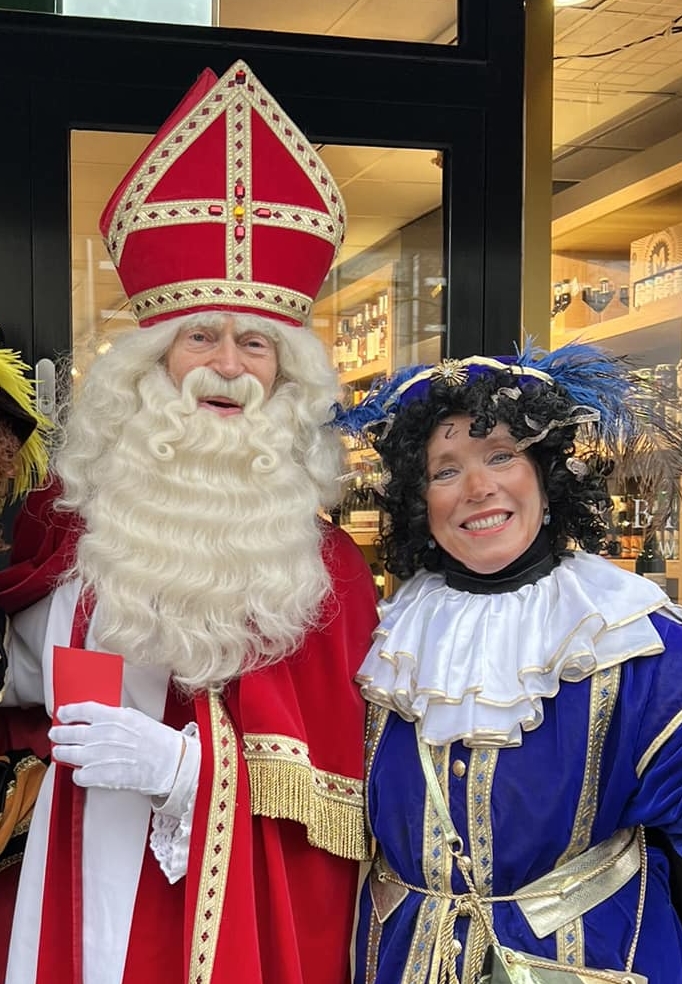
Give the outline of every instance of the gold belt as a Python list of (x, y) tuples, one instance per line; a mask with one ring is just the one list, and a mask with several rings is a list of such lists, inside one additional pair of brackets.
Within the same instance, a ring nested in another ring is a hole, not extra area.
[(471, 892), (459, 894), (431, 889), (406, 882), (395, 873), (380, 854), (375, 860), (369, 886), (377, 919), (383, 923), (410, 892), (449, 900), (459, 916), (474, 916), (481, 902), (487, 905), (503, 902), (512, 902), (518, 905), (537, 938), (544, 938), (612, 896), (641, 869), (643, 847), (638, 829), (630, 828), (621, 831), (510, 895), (474, 897)]

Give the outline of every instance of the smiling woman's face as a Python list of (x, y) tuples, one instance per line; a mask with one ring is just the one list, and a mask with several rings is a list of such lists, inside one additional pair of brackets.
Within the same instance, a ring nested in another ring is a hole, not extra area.
[(455, 415), (437, 426), (427, 445), (427, 483), (426, 500), (431, 534), (444, 550), (471, 570), (481, 574), (492, 574), (512, 563), (532, 544), (540, 529), (547, 500), (534, 462), (524, 453), (515, 451), (516, 441), (505, 424), (498, 424), (486, 438), (474, 438), (469, 435), (471, 417)]

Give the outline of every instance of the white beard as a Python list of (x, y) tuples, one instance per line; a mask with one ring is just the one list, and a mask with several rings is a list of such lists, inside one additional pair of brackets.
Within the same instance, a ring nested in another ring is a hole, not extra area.
[[(141, 407), (122, 425), (117, 443), (105, 452), (98, 467), (101, 478), (82, 510), (88, 528), (79, 545), (77, 570), (99, 599), (94, 630), (99, 646), (123, 654), (128, 662), (167, 667), (181, 686), (191, 690), (215, 688), (253, 668), (275, 662), (296, 648), (307, 630), (320, 622), (322, 602), (329, 589), (329, 577), (321, 556), (322, 529), (316, 516), (320, 493), (295, 449), (295, 401), (284, 384), (264, 403), (262, 386), (249, 375), (229, 382), (202, 368), (187, 374), (180, 395), (162, 367), (155, 367), (139, 383)], [(244, 413), (226, 418), (197, 407), (197, 395), (222, 395), (244, 402)]]

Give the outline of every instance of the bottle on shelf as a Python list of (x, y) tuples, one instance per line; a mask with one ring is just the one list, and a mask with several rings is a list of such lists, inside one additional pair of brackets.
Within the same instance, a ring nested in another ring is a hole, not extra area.
[(630, 556), (636, 559), (642, 549), (644, 540), (645, 531), (651, 521), (651, 517), (646, 500), (636, 496), (632, 496), (628, 498), (631, 507), (630, 546)]
[(621, 508), (618, 514), (618, 526), (620, 531), (621, 553), (622, 559), (632, 559), (634, 556), (631, 549), (631, 536), (632, 516), (631, 501), (629, 496), (623, 495), (621, 498)]
[(366, 484), (362, 474), (356, 474), (343, 496), (339, 518), (341, 526), (351, 533), (378, 533), (380, 528), (380, 510), (374, 489), (370, 484)]
[(385, 598), (386, 582), (386, 578), (384, 569), (382, 565), (375, 562), (370, 565), (371, 571), (379, 600)]
[(358, 313), (356, 320), (356, 331), (358, 339), (358, 366), (365, 366), (369, 360), (368, 355), (368, 340), (370, 329), (369, 318), (370, 304), (365, 304), (363, 308), (363, 313)]
[(615, 559), (621, 559), (622, 555), (622, 542), (621, 538), (623, 517), (621, 514), (623, 510), (622, 497), (618, 494), (614, 492), (611, 496), (612, 508), (609, 515), (609, 522), (608, 529), (606, 533), (603, 554), (608, 557)]
[(655, 531), (649, 528), (646, 533), (643, 546), (636, 559), (635, 568), (636, 573), (656, 583), (663, 591), (667, 591), (666, 563), (660, 548), (658, 538)]
[(350, 527), (359, 532), (379, 532), (379, 511), (374, 491), (370, 486), (362, 485), (362, 478), (358, 478), (357, 483), (355, 500), (350, 511)]
[(355, 482), (352, 482), (347, 485), (341, 501), (339, 521), (341, 527), (348, 530), (350, 529), (350, 515), (351, 509), (355, 503)]
[(379, 356), (379, 350), (380, 334), (378, 320), (378, 306), (376, 302), (366, 306), (366, 362), (369, 363), (376, 361)]
[(347, 338), (346, 369), (350, 370), (358, 368), (361, 364), (359, 358), (359, 340), (357, 315), (351, 320), (349, 320), (349, 328)]
[(378, 323), (379, 329), (378, 358), (383, 359), (387, 358), (388, 344), (388, 293), (384, 292), (379, 295), (377, 300), (378, 306)]
[(352, 405), (357, 406), (367, 395), (367, 390), (360, 385), (356, 384), (353, 388), (352, 393)]
[(332, 363), (334, 368), (340, 372), (345, 370), (346, 352), (346, 344), (344, 330), (344, 319), (338, 319), (334, 344), (332, 350)]
[(663, 532), (663, 540), (662, 549), (665, 558), (671, 560), (679, 560), (679, 495), (673, 495)]
[(659, 414), (673, 427), (677, 422), (678, 412), (678, 389), (677, 376), (678, 368), (676, 364), (666, 364), (655, 365), (653, 372), (653, 376), (660, 399), (660, 403), (657, 409)]

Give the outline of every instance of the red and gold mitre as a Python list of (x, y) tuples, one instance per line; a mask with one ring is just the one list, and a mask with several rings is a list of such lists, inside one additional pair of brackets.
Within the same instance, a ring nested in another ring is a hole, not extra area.
[(146, 327), (167, 318), (203, 310), (257, 312), (298, 326), (306, 321), (312, 303), (343, 241), (345, 213), (343, 200), (331, 175), (308, 141), (243, 61), (236, 62), (220, 79), (209, 69), (205, 70), (116, 189), (101, 217), (100, 228), (140, 326)]

